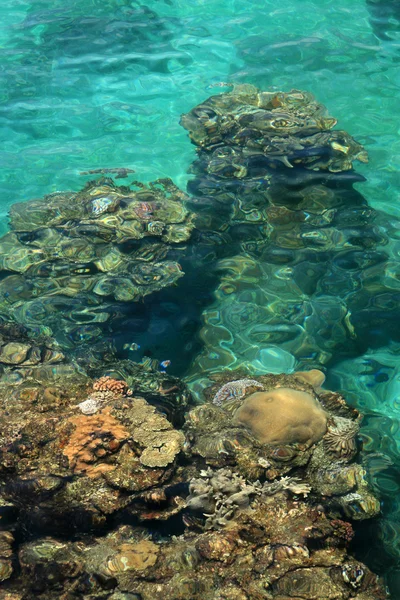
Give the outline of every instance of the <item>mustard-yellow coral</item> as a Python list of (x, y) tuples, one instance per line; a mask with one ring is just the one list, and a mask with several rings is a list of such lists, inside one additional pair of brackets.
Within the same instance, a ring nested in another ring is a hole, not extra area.
[(326, 432), (327, 424), (326, 414), (320, 404), (311, 394), (288, 388), (279, 388), (266, 392), (256, 392), (247, 397), (234, 416), (234, 422), (245, 426), (261, 443), (301, 443), (310, 445), (320, 440)]

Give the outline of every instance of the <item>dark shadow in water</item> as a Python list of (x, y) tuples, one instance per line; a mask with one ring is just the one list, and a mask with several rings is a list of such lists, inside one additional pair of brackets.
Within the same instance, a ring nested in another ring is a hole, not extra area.
[(387, 41), (399, 41), (400, 37), (400, 4), (398, 0), (366, 0), (367, 7), (371, 15), (370, 21), (375, 34), (379, 39)]

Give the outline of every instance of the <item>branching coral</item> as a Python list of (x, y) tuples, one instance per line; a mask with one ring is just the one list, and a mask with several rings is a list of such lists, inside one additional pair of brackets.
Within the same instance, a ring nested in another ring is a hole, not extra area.
[(218, 529), (227, 525), (228, 521), (232, 519), (238, 510), (249, 508), (252, 500), (258, 496), (270, 496), (286, 490), (294, 494), (307, 496), (311, 489), (309, 485), (295, 477), (284, 477), (273, 482), (266, 482), (262, 484), (258, 481), (250, 483), (236, 473), (228, 469), (221, 469), (216, 472), (209, 468), (200, 472), (201, 477), (192, 479), (189, 486), (189, 495), (186, 506), (193, 511), (202, 513), (206, 519), (204, 525), (204, 529)]

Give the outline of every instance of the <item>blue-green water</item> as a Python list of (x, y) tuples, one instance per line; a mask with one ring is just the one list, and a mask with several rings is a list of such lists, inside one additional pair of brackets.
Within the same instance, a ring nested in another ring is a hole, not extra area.
[(259, 87), (300, 88), (311, 90), (338, 119), (340, 124), (368, 147), (372, 166), (362, 167), (369, 180), (362, 190), (372, 204), (399, 214), (396, 178), (400, 163), (400, 141), (398, 120), (400, 40), (398, 31), (392, 31), (389, 39), (379, 39), (374, 32), (365, 0), (315, 2), (294, 0), (279, 5), (271, 1), (194, 1), (190, 3), (177, 0), (142, 3), (115, 0), (32, 2), (7, 0), (0, 5), (2, 58), (1, 69), (1, 207), (3, 216), (12, 202), (39, 196), (60, 189), (78, 189), (84, 179), (79, 172), (98, 167), (134, 167), (142, 180), (169, 175), (181, 186), (185, 184), (187, 168), (195, 154), (178, 122), (178, 116), (208, 96), (210, 84), (226, 80), (253, 83)]
[[(183, 189), (189, 178), (187, 171), (196, 154), (179, 122), (179, 116), (216, 91), (209, 87), (218, 82), (251, 83), (262, 89), (307, 89), (313, 93), (351, 134), (367, 148), (371, 163), (356, 167), (368, 180), (356, 186), (372, 206), (400, 217), (400, 133), (398, 117), (400, 98), (400, 11), (394, 2), (359, 0), (314, 1), (292, 0), (281, 4), (270, 1), (220, 0), (173, 0), (143, 3), (113, 0), (32, 2), (9, 0), (0, 5), (1, 85), (0, 211), (3, 233), (7, 228), (6, 214), (13, 203), (41, 196), (56, 190), (78, 190), (90, 178), (79, 173), (97, 168), (128, 167), (136, 170), (135, 178), (145, 182), (168, 175)], [(390, 567), (390, 583), (400, 596), (397, 571), (400, 560), (400, 508), (395, 500), (400, 491), (400, 478), (398, 474), (400, 441), (399, 408), (399, 345), (389, 340), (382, 347), (369, 350), (361, 357), (340, 362), (330, 373), (330, 387), (343, 388), (368, 415), (364, 429), (364, 447), (370, 452), (380, 452), (390, 457), (394, 465), (375, 480), (383, 496), (385, 520), (361, 531), (375, 548), (383, 548), (384, 560), (370, 563), (377, 568)], [(388, 251), (393, 259), (399, 259), (400, 247), (393, 242)]]

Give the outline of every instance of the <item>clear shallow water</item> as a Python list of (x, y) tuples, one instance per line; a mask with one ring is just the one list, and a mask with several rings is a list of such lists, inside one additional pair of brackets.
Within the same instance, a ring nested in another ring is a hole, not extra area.
[[(265, 1), (178, 1), (138, 3), (117, 1), (72, 2), (6, 1), (0, 6), (2, 54), (0, 64), (1, 89), (0, 208), (3, 232), (7, 229), (6, 215), (11, 204), (63, 189), (77, 190), (90, 178), (78, 174), (91, 169), (110, 167), (135, 168), (135, 178), (145, 181), (168, 176), (184, 189), (195, 152), (179, 122), (179, 116), (214, 92), (209, 86), (220, 81), (246, 82), (264, 89), (306, 89), (313, 92), (346, 129), (369, 150), (370, 163), (356, 168), (367, 177), (367, 182), (356, 186), (373, 206), (400, 217), (400, 135), (398, 113), (400, 94), (400, 25), (395, 3), (381, 3), (363, 0), (315, 2), (292, 0), (281, 5)], [(399, 349), (392, 344), (336, 366), (327, 383), (346, 390), (369, 416), (364, 429), (364, 445), (371, 452), (384, 451), (395, 465), (375, 479), (384, 496), (385, 521), (359, 532), (373, 541), (378, 534), (385, 539), (392, 584), (398, 590), (396, 565), (400, 562), (400, 519), (396, 499), (400, 488), (398, 475), (400, 435), (398, 420), (399, 385), (398, 364)], [(390, 252), (396, 260), (399, 252), (394, 245)]]
[(369, 179), (363, 190), (371, 203), (399, 215), (396, 174), (400, 165), (400, 138), (397, 114), (399, 87), (400, 38), (393, 30), (389, 39), (379, 39), (372, 28), (369, 10), (364, 0), (321, 2), (292, 0), (281, 5), (266, 0), (251, 2), (251, 11), (247, 1), (182, 1), (137, 3), (125, 1), (61, 2), (30, 2), (9, 0), (0, 6), (2, 55), (1, 64), (1, 118), (3, 142), (0, 150), (1, 172), (0, 186), (2, 216), (12, 202), (27, 199), (60, 189), (78, 189), (82, 182), (79, 172), (98, 167), (135, 167), (138, 178), (145, 180), (169, 174), (180, 185), (184, 185), (187, 168), (195, 154), (178, 122), (178, 116), (209, 95), (208, 85), (226, 80), (251, 83), (264, 88), (304, 88), (312, 91), (338, 119), (341, 126), (367, 145), (372, 163), (362, 169)]

